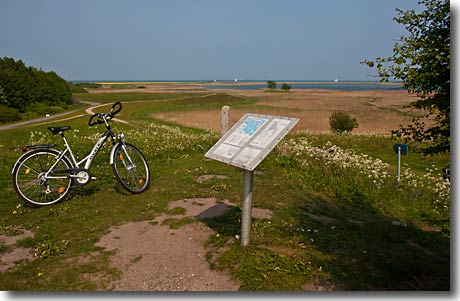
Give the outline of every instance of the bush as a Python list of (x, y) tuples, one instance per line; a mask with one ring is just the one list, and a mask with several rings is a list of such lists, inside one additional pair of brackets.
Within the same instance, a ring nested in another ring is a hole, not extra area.
[(21, 115), (18, 110), (2, 105), (0, 105), (0, 123), (4, 123), (16, 121), (21, 119)]
[(282, 90), (289, 91), (292, 87), (291, 85), (284, 83), (283, 83), (281, 87)]
[(342, 112), (333, 112), (329, 118), (329, 122), (332, 132), (340, 134), (350, 133), (353, 129), (358, 127), (358, 123), (356, 119), (357, 118), (353, 118), (346, 113)]
[(267, 87), (271, 90), (276, 89), (276, 81), (272, 80), (268, 80), (267, 83)]

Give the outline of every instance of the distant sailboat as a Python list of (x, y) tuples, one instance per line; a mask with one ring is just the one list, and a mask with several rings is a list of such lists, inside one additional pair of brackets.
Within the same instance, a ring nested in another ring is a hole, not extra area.
[(339, 81), (337, 78), (333, 81), (336, 83)]
[(235, 77), (234, 81), (237, 82), (238, 82), (238, 79)]

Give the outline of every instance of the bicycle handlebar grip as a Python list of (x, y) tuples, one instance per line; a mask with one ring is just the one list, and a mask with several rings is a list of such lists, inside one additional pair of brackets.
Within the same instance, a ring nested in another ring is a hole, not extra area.
[(112, 117), (121, 111), (122, 107), (122, 106), (121, 102), (115, 102), (112, 106), (110, 114), (111, 118)]
[(88, 122), (89, 127), (90, 126), (93, 126), (97, 124), (99, 122), (95, 121), (97, 122), (92, 122), (92, 121), (95, 117), (99, 117), (99, 114), (95, 114), (91, 116)]

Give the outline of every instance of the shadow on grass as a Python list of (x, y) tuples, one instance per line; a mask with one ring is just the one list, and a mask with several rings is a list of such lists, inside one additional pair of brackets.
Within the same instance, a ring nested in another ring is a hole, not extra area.
[(336, 199), (328, 200), (323, 197), (309, 195), (308, 200), (302, 202), (297, 206), (288, 209), (291, 219), (288, 225), (284, 225), (284, 233), (289, 232), (288, 236), (296, 236), (300, 239), (300, 243), (307, 246), (306, 253), (310, 247), (321, 253), (319, 257), (320, 265), (330, 276), (330, 280), (345, 290), (450, 290), (450, 239), (441, 233), (428, 229), (421, 229), (409, 222), (396, 220), (389, 216), (383, 215), (371, 207), (364, 208)]
[(322, 290), (390, 290), (394, 291), (419, 290), (446, 291), (450, 290), (450, 239), (442, 233), (420, 228), (408, 222), (396, 220), (390, 216), (386, 216), (371, 208), (359, 207), (344, 201), (311, 195), (306, 195), (304, 199), (296, 204), (279, 209), (273, 220), (253, 219), (251, 241), (250, 246), (245, 248), (239, 246), (239, 241), (235, 241), (235, 236), (240, 234), (241, 210), (233, 206), (221, 217), (200, 219), (219, 234), (212, 237), (209, 242), (213, 250), (217, 250), (219, 259), (210, 261), (212, 265), (218, 268), (227, 269), (242, 282), (242, 290), (308, 290), (312, 287)]

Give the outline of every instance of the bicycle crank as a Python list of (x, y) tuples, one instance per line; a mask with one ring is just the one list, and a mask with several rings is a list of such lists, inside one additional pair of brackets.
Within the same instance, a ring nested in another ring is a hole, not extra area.
[(90, 173), (89, 170), (85, 169), (75, 169), (70, 175), (70, 176), (74, 181), (75, 184), (79, 186), (83, 186), (88, 184), (92, 178)]

